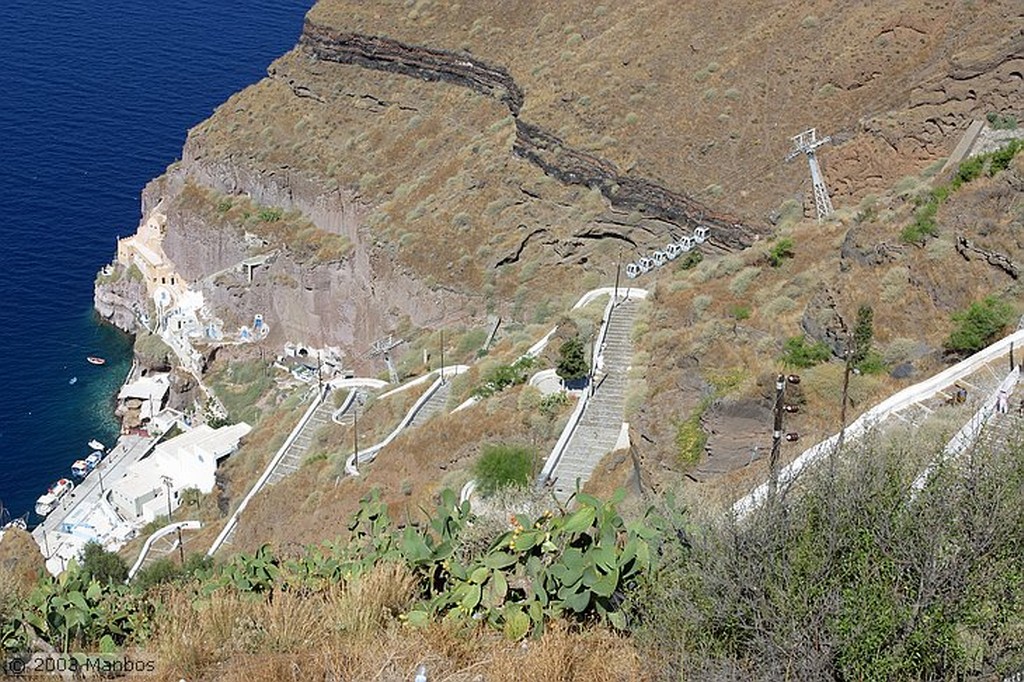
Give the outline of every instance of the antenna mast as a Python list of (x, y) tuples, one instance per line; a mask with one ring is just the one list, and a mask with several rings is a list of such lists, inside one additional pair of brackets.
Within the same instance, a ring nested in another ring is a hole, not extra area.
[(833, 213), (833, 206), (822, 174), (816, 156), (816, 149), (832, 141), (831, 137), (827, 136), (817, 140), (815, 128), (811, 128), (791, 138), (794, 144), (794, 148), (786, 158), (787, 163), (801, 154), (807, 154), (814, 193), (818, 221), (821, 222)]

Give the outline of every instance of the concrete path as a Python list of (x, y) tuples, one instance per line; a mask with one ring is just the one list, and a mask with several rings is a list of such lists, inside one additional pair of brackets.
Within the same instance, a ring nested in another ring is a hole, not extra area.
[(615, 447), (622, 427), (629, 370), (633, 354), (633, 345), (630, 337), (639, 304), (628, 299), (613, 306), (605, 334), (602, 353), (603, 367), (595, 373), (593, 394), (589, 399), (569, 440), (548, 478), (558, 499), (565, 501), (575, 492), (578, 483), (580, 488), (588, 481), (601, 459)]

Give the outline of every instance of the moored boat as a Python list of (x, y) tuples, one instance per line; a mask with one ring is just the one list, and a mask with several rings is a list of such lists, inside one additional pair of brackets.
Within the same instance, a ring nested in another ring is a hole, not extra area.
[(62, 478), (50, 488), (48, 492), (38, 498), (35, 507), (36, 514), (40, 516), (45, 516), (52, 512), (60, 503), (63, 498), (70, 493), (74, 487), (74, 483), (68, 479)]
[(27, 530), (27, 521), (23, 518), (19, 517), (19, 518), (14, 519), (0, 527), (0, 530), (9, 530), (15, 528), (22, 530)]
[(97, 356), (88, 356), (86, 359), (89, 363), (97, 366), (104, 365), (106, 361), (104, 358)]
[(102, 452), (93, 452), (84, 460), (90, 472), (96, 468), (99, 464), (102, 459)]
[(97, 440), (93, 439), (88, 442), (88, 447), (95, 451), (102, 451), (100, 452), (107, 450), (103, 443)]
[(73, 476), (80, 479), (85, 477), (91, 469), (85, 460), (76, 460), (71, 467), (71, 472)]

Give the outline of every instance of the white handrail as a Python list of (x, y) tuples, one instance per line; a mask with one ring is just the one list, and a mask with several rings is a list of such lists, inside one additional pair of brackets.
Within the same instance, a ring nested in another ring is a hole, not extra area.
[(578, 401), (555, 445), (545, 463), (536, 481), (536, 485), (541, 486), (545, 484), (559, 461), (580, 420), (588, 398), (588, 392), (584, 392)]
[(342, 405), (332, 413), (331, 418), (334, 423), (341, 424), (340, 418), (352, 405), (356, 398), (357, 390), (353, 389), (348, 394)]
[(172, 523), (161, 528), (150, 535), (145, 542), (138, 558), (129, 571), (125, 583), (131, 581), (141, 567), (153, 543), (157, 540), (179, 529), (186, 530), (197, 530), (202, 527), (202, 523), (197, 520), (189, 520), (185, 521)]
[[(966, 359), (919, 383), (901, 390), (867, 411), (845, 429), (846, 439), (857, 438), (889, 415), (932, 396), (941, 389), (958, 381), (994, 359), (1007, 353), (1011, 345), (1024, 340), (1024, 330), (1018, 330)], [(782, 486), (790, 483), (808, 466), (827, 453), (834, 451), (838, 444), (839, 434), (835, 434), (829, 438), (809, 448), (779, 472), (778, 485)], [(733, 504), (733, 512), (741, 517), (759, 505), (767, 498), (770, 482), (766, 481)]]
[[(382, 441), (358, 453), (358, 463), (368, 463), (374, 460), (378, 452), (392, 442), (412, 421), (426, 402), (437, 392), (445, 380), (458, 375), (468, 370), (468, 366), (462, 365), (444, 367), (444, 379), (440, 374), (434, 382), (417, 400), (407, 412), (397, 427)], [(354, 476), (359, 475), (356, 465), (356, 452), (346, 459), (345, 469), (348, 474)]]
[(207, 556), (212, 557), (220, 547), (237, 524), (240, 515), (254, 496), (259, 492), (269, 479), (273, 471), (283, 458), (286, 451), (294, 441), (310, 419), (312, 415), (324, 400), (330, 389), (329, 385), (325, 386), (316, 397), (265, 469), (263, 473), (242, 501), (207, 552)]

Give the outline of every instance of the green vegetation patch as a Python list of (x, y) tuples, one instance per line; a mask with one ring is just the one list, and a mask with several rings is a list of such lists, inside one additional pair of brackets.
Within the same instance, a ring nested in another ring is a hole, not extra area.
[(529, 370), (535, 365), (535, 359), (531, 356), (522, 356), (512, 363), (507, 365), (498, 365), (487, 371), (484, 377), (484, 383), (473, 390), (472, 395), (482, 398), (489, 397), (502, 391), (506, 388), (522, 384), (526, 382), (529, 376)]
[(586, 358), (584, 343), (580, 335), (576, 335), (563, 343), (559, 349), (559, 356), (556, 367), (556, 374), (565, 381), (576, 381), (587, 377), (590, 372), (590, 365)]
[(697, 464), (703, 456), (708, 439), (708, 435), (702, 425), (702, 419), (712, 402), (712, 398), (708, 397), (702, 400), (690, 416), (676, 424), (676, 432), (674, 440), (677, 453), (677, 460), (680, 465), (688, 467)]
[(258, 405), (263, 397), (270, 391), (274, 383), (273, 378), (267, 371), (265, 365), (258, 360), (231, 363), (226, 370), (210, 375), (209, 384), (226, 408), (231, 422), (244, 421), (253, 425), (258, 422), (262, 412)]
[(784, 345), (782, 359), (783, 364), (788, 367), (801, 368), (808, 368), (826, 361), (832, 356), (831, 349), (825, 342), (819, 341), (809, 342), (806, 336), (798, 335), (787, 339)]
[(481, 492), (488, 497), (501, 490), (509, 488), (524, 488), (529, 485), (536, 460), (536, 451), (524, 446), (509, 444), (491, 444), (485, 446), (473, 469), (475, 479)]
[(969, 354), (979, 351), (993, 342), (1016, 317), (1016, 311), (1009, 302), (990, 295), (980, 301), (972, 303), (967, 309), (955, 313), (951, 316), (955, 326), (945, 344), (945, 348), (951, 352)]
[(991, 177), (1007, 168), (1014, 157), (1024, 146), (1022, 140), (1014, 140), (999, 150), (979, 155), (962, 162), (951, 180), (934, 188), (926, 195), (916, 197), (915, 202), (917, 206), (913, 222), (901, 231), (901, 238), (905, 243), (918, 244), (923, 243), (927, 238), (937, 236), (938, 228), (936, 217), (939, 208), (950, 196), (964, 185), (984, 175)]

